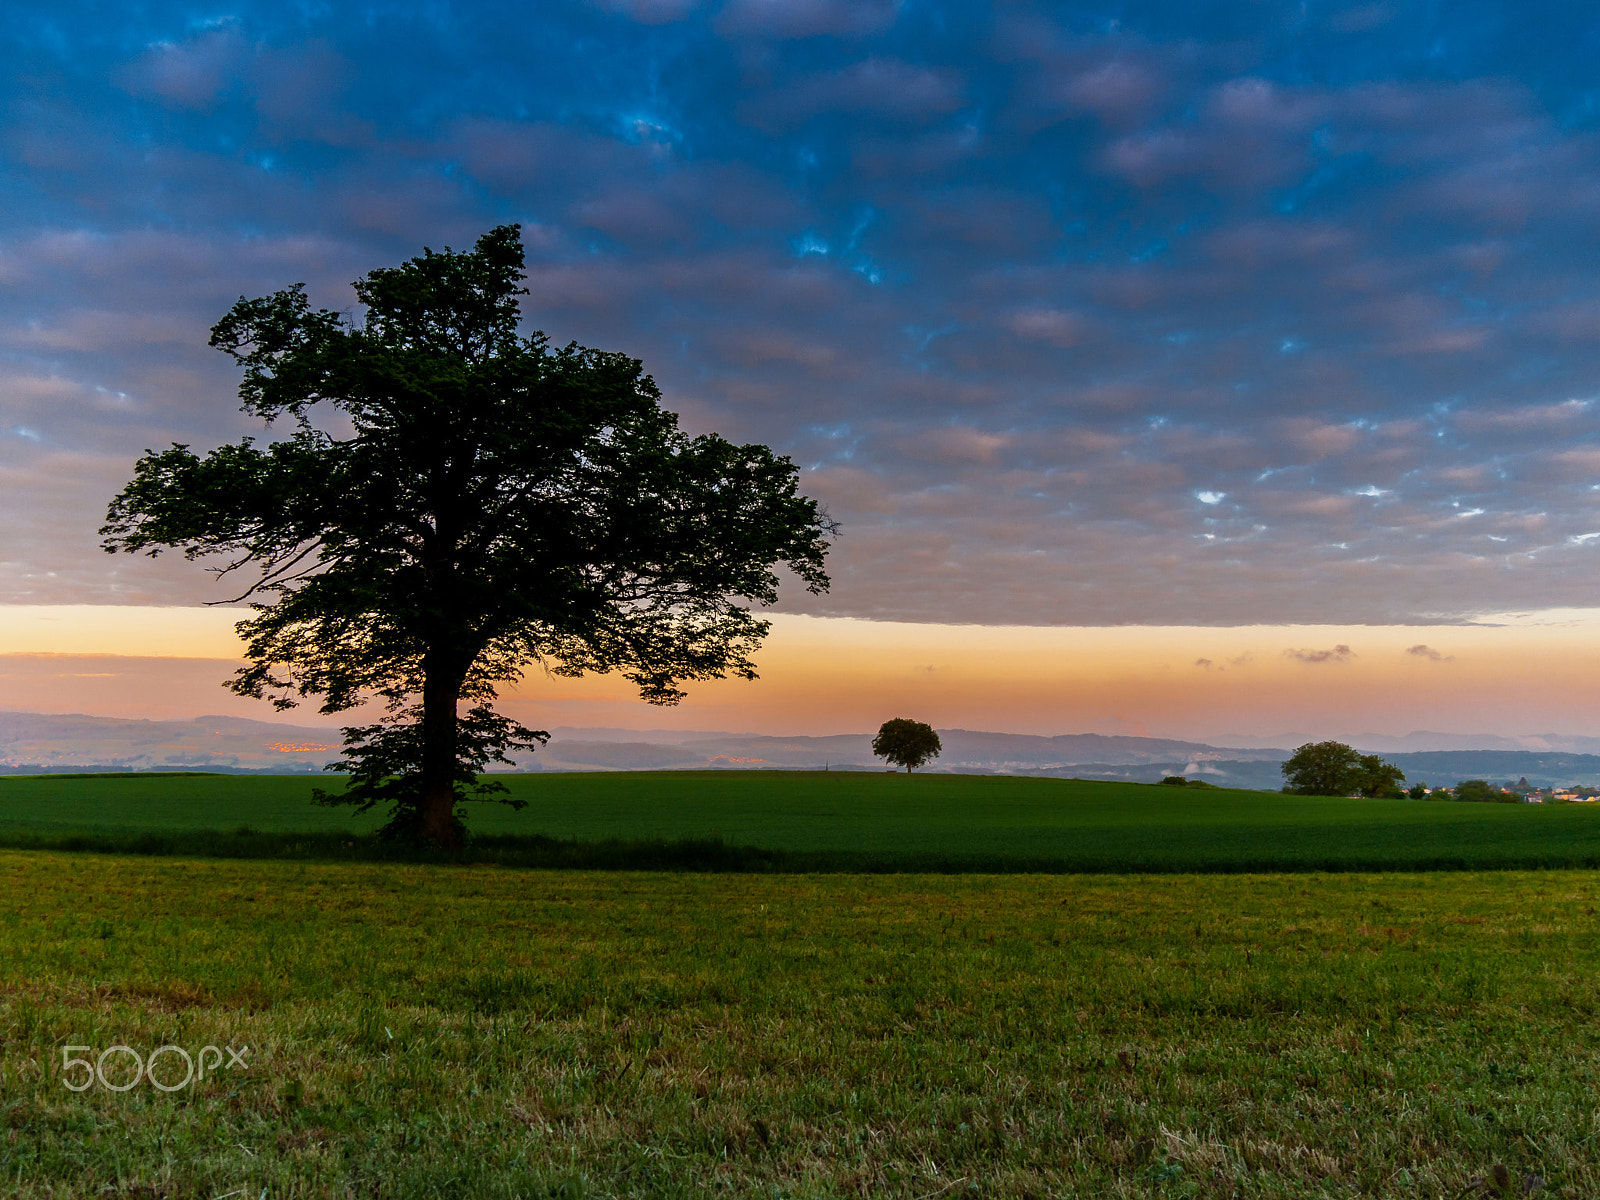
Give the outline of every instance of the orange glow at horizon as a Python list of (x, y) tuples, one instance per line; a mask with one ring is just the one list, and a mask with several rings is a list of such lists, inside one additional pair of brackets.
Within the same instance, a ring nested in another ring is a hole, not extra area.
[(244, 645), (233, 629), (236, 623), (250, 615), (249, 609), (225, 607), (182, 607), (73, 605), (69, 606), (0, 606), (0, 655), (37, 654), (114, 655), (137, 657), (210, 658), (233, 659), (239, 657)]
[[(1485, 618), (1476, 624), (1419, 626), (1067, 627), (937, 626), (778, 615), (757, 660), (761, 679), (688, 684), (689, 699), (675, 709), (644, 705), (620, 674), (567, 681), (535, 673), (504, 695), (504, 710), (529, 724), (824, 734), (871, 730), (889, 716), (908, 716), (940, 726), (1033, 733), (1098, 732), (1184, 737), (1267, 736), (1292, 730), (1346, 737), (1360, 732), (1595, 733), (1600, 722), (1600, 610), (1584, 609)], [(242, 701), (220, 689), (240, 649), (231, 627), (243, 614), (237, 609), (79, 608), (0, 608), (0, 708), (149, 717), (222, 713), (310, 725), (349, 723), (305, 707), (278, 715), (265, 702)]]
[(1592, 733), (1600, 714), (1600, 616), (1586, 611), (1505, 623), (1455, 626), (1035, 627), (934, 626), (780, 616), (759, 658), (759, 682), (719, 681), (689, 687), (691, 698), (677, 709), (650, 709), (629, 697), (625, 681), (609, 676), (576, 681), (530, 677), (506, 699), (523, 720), (558, 724), (821, 733), (858, 732), (897, 714), (948, 727), (1034, 733), (1093, 732), (1185, 737), (1255, 735), (1310, 728), (1345, 734), (1433, 729), (1473, 732)]

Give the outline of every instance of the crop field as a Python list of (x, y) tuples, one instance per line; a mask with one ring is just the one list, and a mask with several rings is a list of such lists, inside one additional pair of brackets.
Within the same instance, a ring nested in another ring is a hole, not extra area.
[[(1600, 865), (1600, 805), (1539, 806), (1293, 797), (1272, 793), (998, 776), (904, 775), (773, 771), (515, 775), (503, 778), (527, 807), (518, 812), (492, 802), (470, 805), (469, 827), (483, 838), (467, 856), (514, 865), (672, 865), (675, 841), (715, 839), (729, 846), (762, 848), (764, 855), (695, 857), (690, 863), (771, 870), (1192, 871), (1571, 867)], [(340, 787), (338, 778), (110, 775), (93, 777), (0, 777), (0, 844), (20, 847), (310, 858), (355, 857), (373, 849), (364, 837), (382, 818), (310, 805), (312, 786)], [(554, 849), (528, 844), (535, 835), (567, 843)]]
[[(530, 871), (400, 864), (206, 861), (3, 851), (0, 866), (0, 1191), (23, 1197), (889, 1196), (906, 1197), (1596, 1196), (1600, 1187), (1600, 878), (1588, 872), (1121, 876), (785, 875)], [(209, 1074), (185, 1084), (182, 1057), (170, 1045), (209, 1064)], [(117, 1045), (154, 1062), (155, 1087)]]

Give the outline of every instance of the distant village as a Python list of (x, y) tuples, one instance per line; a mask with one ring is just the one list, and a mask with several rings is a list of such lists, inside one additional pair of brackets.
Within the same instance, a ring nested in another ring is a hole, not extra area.
[(1481, 780), (1465, 780), (1452, 787), (1433, 788), (1422, 782), (1407, 790), (1407, 794), (1415, 799), (1448, 800), (1484, 800), (1495, 802), (1539, 804), (1544, 803), (1593, 803), (1600, 799), (1600, 789), (1580, 786), (1561, 788), (1545, 788), (1531, 785), (1525, 777), (1515, 783), (1491, 784)]

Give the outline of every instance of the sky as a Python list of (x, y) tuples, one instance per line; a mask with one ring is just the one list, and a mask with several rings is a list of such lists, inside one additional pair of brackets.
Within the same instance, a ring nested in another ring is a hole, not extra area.
[[(649, 708), (615, 675), (560, 680), (535, 672), (501, 698), (500, 709), (536, 728), (568, 727), (827, 734), (869, 732), (897, 712), (938, 726), (1049, 735), (1065, 732), (1187, 737), (1226, 746), (1293, 746), (1309, 740), (1391, 738), (1415, 731), (1520, 738), (1528, 748), (1572, 749), (1549, 735), (1593, 737), (1600, 655), (1600, 618), (1592, 609), (1505, 613), (1473, 624), (1445, 626), (1053, 626), (955, 625), (777, 614), (760, 658), (761, 678), (695, 685), (679, 708)], [(217, 686), (238, 664), (240, 646), (228, 608), (97, 606), (0, 606), (0, 696), (31, 696), (33, 710), (161, 720), (207, 714), (275, 719), (262, 703), (234, 697)], [(281, 720), (325, 725), (332, 720), (300, 708)], [(1409, 748), (1460, 748), (1450, 741), (1424, 741)]]
[[(216, 712), (235, 701), (199, 680), (231, 654), (195, 606), (224, 596), (194, 563), (105, 556), (94, 532), (140, 451), (180, 441), (201, 450), (260, 430), (237, 411), (235, 368), (204, 343), (233, 300), (304, 281), (317, 304), (351, 308), (350, 280), (430, 247), (465, 247), (493, 224), (521, 222), (528, 255), (527, 327), (642, 358), (687, 429), (770, 444), (803, 467), (803, 486), (842, 524), (825, 597), (787, 589), (759, 685), (712, 685), (672, 713), (633, 704), (617, 681), (531, 682), (517, 703), (578, 714), (565, 722), (833, 732), (870, 725), (882, 706), (964, 727), (1192, 735), (1379, 720), (1395, 727), (1590, 731), (1600, 714), (1591, 661), (1600, 624), (1600, 86), (1600, 15), (1569, 4), (1179, 2), (1051, 5), (813, 0), (549, 0), (543, 3), (120, 5), (17, 2), (0, 33), (0, 610), (0, 708)], [(940, 662), (966, 663), (967, 685), (935, 681)]]

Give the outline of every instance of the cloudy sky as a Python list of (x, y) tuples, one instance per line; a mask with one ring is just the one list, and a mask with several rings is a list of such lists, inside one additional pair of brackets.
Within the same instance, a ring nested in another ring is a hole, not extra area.
[[(1262, 633), (1259, 655), (1324, 674), (1373, 660), (1362, 627), (1445, 626), (1498, 613), (1600, 605), (1600, 87), (1600, 15), (1570, 4), (1463, 2), (882, 3), (877, 0), (547, 0), (543, 3), (110, 5), (16, 2), (0, 34), (6, 76), (0, 158), (0, 604), (191, 605), (215, 596), (194, 566), (104, 556), (93, 532), (140, 450), (179, 440), (203, 449), (253, 430), (236, 409), (232, 366), (204, 341), (232, 300), (304, 280), (319, 304), (350, 306), (349, 280), (430, 246), (463, 248), (492, 224), (522, 222), (529, 260), (529, 327), (642, 358), (689, 429), (770, 443), (805, 467), (805, 486), (843, 523), (828, 596), (786, 598), (789, 614), (948, 626), (1330, 627), (1320, 642)], [(1180, 663), (1199, 676), (1227, 666), (1198, 637)], [(1440, 670), (1458, 658), (1399, 656), (1395, 669)]]

